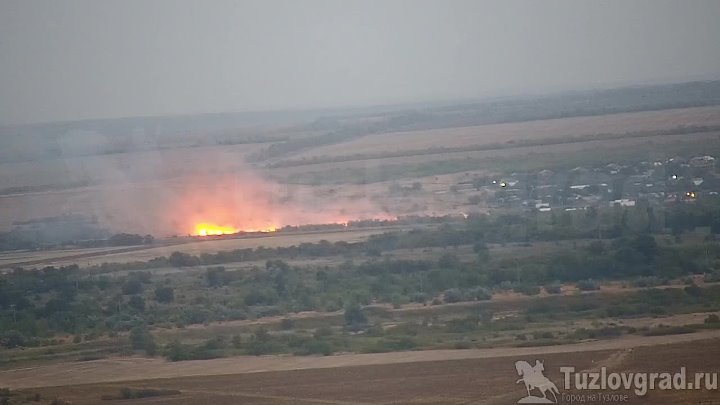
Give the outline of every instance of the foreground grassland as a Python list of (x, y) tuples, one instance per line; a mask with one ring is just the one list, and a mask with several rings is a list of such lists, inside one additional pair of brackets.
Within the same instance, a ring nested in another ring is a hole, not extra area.
[[(222, 366), (201, 362), (186, 365), (192, 376), (156, 379), (146, 371), (156, 369), (151, 365), (137, 365), (136, 379), (123, 381), (43, 388), (27, 388), (34, 383), (52, 384), (52, 377), (42, 381), (44, 371), (38, 370), (38, 377), (25, 380), (26, 387), (9, 391), (13, 401), (39, 400), (31, 403), (61, 403), (84, 404), (113, 403), (112, 399), (147, 397), (141, 400), (122, 402), (132, 403), (193, 404), (202, 403), (225, 404), (279, 404), (296, 403), (319, 404), (412, 404), (459, 404), (474, 403), (490, 405), (512, 403), (525, 395), (524, 387), (515, 383), (517, 375), (513, 365), (518, 359), (533, 362), (536, 358), (544, 361), (546, 375), (565, 393), (559, 367), (571, 365), (580, 370), (597, 370), (603, 366), (612, 371), (633, 371), (662, 372), (687, 367), (690, 372), (699, 371), (719, 372), (715, 360), (720, 356), (718, 339), (710, 340), (680, 341), (674, 344), (635, 345), (631, 343), (624, 347), (592, 349), (578, 352), (573, 349), (550, 351), (545, 348), (480, 354), (472, 351), (415, 352), (410, 359), (387, 354), (381, 359), (375, 355), (358, 355), (353, 358), (324, 358), (291, 365), (292, 371), (274, 371), (270, 363), (267, 370), (256, 369), (249, 373), (240, 371), (215, 374)], [(704, 390), (650, 392), (647, 396), (639, 397), (632, 392), (620, 390), (627, 394), (630, 404), (654, 404), (701, 403), (714, 400), (718, 393)], [(78, 375), (99, 373), (103, 375), (103, 363), (89, 362)], [(257, 359), (261, 366), (265, 359)], [(241, 359), (252, 364), (252, 359)]]

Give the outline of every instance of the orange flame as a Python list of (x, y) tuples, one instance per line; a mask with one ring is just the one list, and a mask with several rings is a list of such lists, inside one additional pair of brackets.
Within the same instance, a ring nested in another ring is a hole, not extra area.
[(208, 223), (200, 223), (195, 226), (195, 234), (199, 236), (222, 235), (238, 233), (240, 230), (234, 227), (230, 226), (221, 226)]
[(235, 234), (240, 232), (257, 233), (265, 233), (274, 232), (278, 229), (274, 226), (269, 226), (262, 228), (241, 229), (231, 226), (220, 226), (208, 223), (200, 223), (195, 226), (195, 235), (200, 236), (213, 236)]

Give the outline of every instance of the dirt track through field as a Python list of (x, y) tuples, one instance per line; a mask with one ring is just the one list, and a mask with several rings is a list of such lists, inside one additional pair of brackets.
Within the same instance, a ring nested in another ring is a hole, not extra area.
[(208, 360), (177, 362), (173, 363), (158, 359), (134, 358), (118, 358), (93, 361), (57, 364), (0, 371), (0, 386), (16, 389), (23, 388), (99, 383), (196, 376), (205, 376), (310, 369), (452, 360), (493, 358), (515, 356), (526, 356), (608, 350), (620, 350), (664, 344), (689, 342), (720, 337), (720, 329), (690, 334), (646, 337), (640, 336), (628, 336), (616, 339), (595, 341), (574, 344), (540, 347), (418, 351), (372, 354), (347, 354), (322, 357), (274, 356), (249, 357), (245, 356)]

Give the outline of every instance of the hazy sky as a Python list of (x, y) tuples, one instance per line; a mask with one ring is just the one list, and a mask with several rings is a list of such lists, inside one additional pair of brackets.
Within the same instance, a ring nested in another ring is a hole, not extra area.
[(0, 0), (0, 123), (12, 123), (139, 115), (365, 105), (530, 93), (606, 85), (718, 77), (720, 73), (720, 1), (676, 0), (618, 1), (456, 1), (330, 0), (326, 1), (116, 0)]

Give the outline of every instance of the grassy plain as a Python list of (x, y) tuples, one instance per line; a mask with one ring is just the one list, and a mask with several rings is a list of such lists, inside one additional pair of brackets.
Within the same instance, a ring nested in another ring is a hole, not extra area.
[[(515, 361), (524, 360), (534, 363), (535, 358), (544, 361), (547, 376), (564, 392), (560, 366), (573, 365), (578, 370), (597, 370), (604, 365), (610, 371), (674, 371), (686, 366), (689, 372), (702, 371), (719, 372), (715, 361), (720, 355), (720, 342), (709, 333), (703, 336), (681, 335), (669, 337), (616, 340), (601, 343), (538, 348), (436, 351), (285, 359), (275, 357), (225, 359), (171, 364), (150, 360), (133, 359), (101, 361), (27, 370), (24, 378), (10, 374), (10, 384), (28, 394), (39, 393), (42, 398), (61, 398), (77, 405), (103, 403), (101, 396), (116, 394), (124, 387), (180, 390), (179, 394), (122, 402), (150, 404), (233, 404), (273, 405), (303, 403), (312, 404), (496, 404), (513, 403), (524, 396), (524, 387), (515, 383), (517, 375), (513, 366)], [(688, 404), (717, 399), (717, 392), (702, 390), (651, 392), (647, 397), (639, 397), (629, 391), (629, 404)]]
[(520, 144), (524, 141), (547, 140), (568, 137), (578, 137), (601, 134), (607, 135), (666, 130), (687, 126), (712, 126), (720, 124), (720, 106), (678, 109), (615, 114), (587, 117), (578, 117), (464, 127), (375, 134), (362, 137), (346, 142), (314, 148), (297, 154), (294, 158), (300, 159), (318, 156), (340, 156), (354, 154), (372, 154), (399, 151), (419, 151), (435, 147), (468, 147), (485, 145)]

